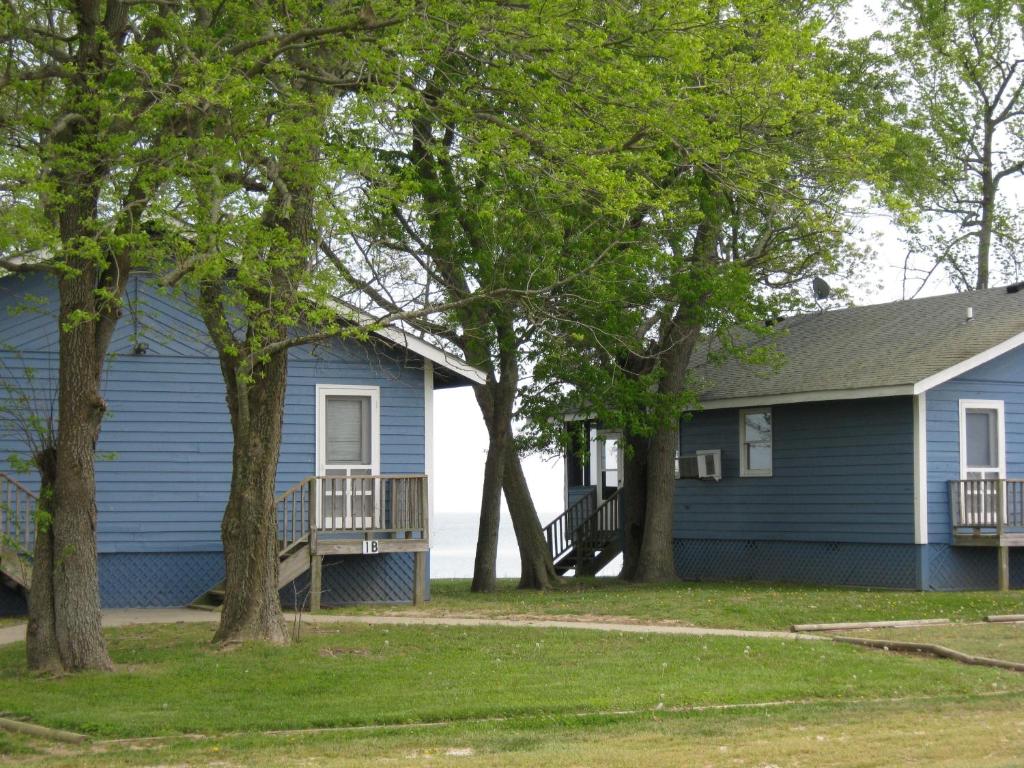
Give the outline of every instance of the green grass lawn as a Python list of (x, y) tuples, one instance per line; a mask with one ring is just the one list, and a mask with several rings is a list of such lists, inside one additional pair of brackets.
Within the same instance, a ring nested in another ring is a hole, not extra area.
[(842, 633), (853, 636), (934, 644), (943, 646), (973, 655), (1024, 663), (1024, 624), (976, 623), (946, 626), (878, 629)]
[[(306, 625), (301, 641), (283, 649), (253, 643), (226, 652), (211, 646), (212, 624), (131, 626), (106, 633), (116, 672), (48, 677), (26, 672), (23, 643), (0, 648), (0, 714), (89, 734), (95, 739), (85, 746), (61, 745), (0, 732), (0, 765), (94, 768), (110, 766), (451, 766), (598, 766), (602, 768), (695, 765), (716, 768), (914, 766), (948, 768), (1020, 766), (1024, 716), (1024, 674), (812, 640), (771, 640), (500, 627)], [(572, 583), (549, 593), (521, 593), (506, 581), (495, 595), (471, 595), (466, 582), (435, 582), (428, 613), (497, 616), (625, 617), (631, 620), (782, 629), (795, 622), (945, 616), (966, 621), (993, 612), (1020, 612), (1020, 593), (928, 594), (723, 584), (637, 587), (601, 579)], [(889, 632), (988, 655), (1017, 653), (1023, 633), (1018, 625), (955, 626)]]
[(27, 620), (26, 617), (0, 617), (0, 628), (14, 625), (23, 623)]
[(113, 766), (209, 766), (218, 768), (254, 766), (289, 768), (362, 768), (366, 766), (489, 768), (526, 768), (554, 766), (616, 768), (698, 766), (702, 768), (864, 768), (871, 765), (880, 768), (1019, 768), (1024, 725), (1015, 713), (1024, 708), (1024, 695), (953, 697), (925, 701), (818, 703), (735, 711), (686, 712), (571, 718), (523, 718), (486, 722), (457, 722), (435, 727), (394, 728), (381, 730), (229, 735), (200, 739), (184, 737), (126, 743), (95, 742), (78, 748), (0, 734), (0, 765), (41, 766), (48, 768), (109, 768)]
[(141, 736), (176, 733), (215, 733), (383, 723), (388, 724), (531, 715), (557, 717), (565, 714), (791, 700), (845, 701), (913, 696), (975, 695), (993, 691), (1024, 691), (1024, 675), (924, 658), (893, 655), (828, 642), (675, 637), (562, 630), (338, 625), (309, 628), (302, 642), (283, 649), (252, 644), (233, 651), (220, 651), (211, 646), (212, 625), (152, 625), (110, 631), (110, 652), (119, 670), (114, 674), (81, 674), (48, 679), (25, 672), (21, 643), (0, 649), (0, 711), (46, 725), (108, 736)]
[(423, 609), (401, 608), (351, 608), (344, 611), (396, 613), (416, 610), (436, 615), (487, 616), (554, 616), (578, 618), (619, 617), (641, 621), (672, 622), (701, 626), (755, 629), (788, 629), (792, 624), (944, 617), (956, 621), (976, 621), (991, 613), (1024, 613), (1023, 592), (902, 592), (878, 590), (778, 585), (686, 582), (657, 586), (628, 584), (613, 578), (569, 580), (560, 588), (544, 592), (515, 590), (516, 580), (500, 580), (496, 592), (489, 594), (471, 594), (468, 580), (432, 580), (430, 601)]

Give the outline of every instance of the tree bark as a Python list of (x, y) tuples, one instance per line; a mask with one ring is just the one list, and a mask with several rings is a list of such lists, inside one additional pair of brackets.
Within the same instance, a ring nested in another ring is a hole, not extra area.
[(638, 561), (632, 577), (634, 581), (648, 583), (675, 581), (678, 577), (674, 566), (672, 529), (673, 521), (673, 497), (675, 488), (674, 467), (674, 458), (679, 436), (678, 419), (673, 423), (660, 427), (651, 439), (647, 466), (646, 505), (643, 534)]
[[(97, 279), (95, 267), (80, 259), (69, 259), (79, 272), (60, 279), (59, 393), (58, 406), (57, 460), (53, 497), (53, 590), (56, 636), (63, 664), (66, 670), (112, 669), (101, 628), (96, 531), (97, 520), (94, 453), (106, 404), (100, 393), (101, 366), (105, 350), (97, 348), (97, 323), (80, 319), (97, 313), (95, 290)], [(74, 216), (78, 212), (71, 208), (65, 215)]]
[(54, 449), (49, 448), (36, 455), (35, 463), (40, 473), (40, 500), (36, 515), (36, 533), (33, 553), (32, 576), (32, 587), (28, 596), (29, 618), (26, 634), (26, 647), (27, 665), (30, 670), (42, 672), (58, 672), (64, 670), (56, 637), (56, 621), (53, 591), (53, 544), (51, 506), (53, 495), (56, 456)]
[(623, 521), (623, 564), (619, 577), (626, 580), (635, 580), (640, 557), (646, 515), (647, 471), (649, 444), (648, 439), (626, 433), (623, 438), (627, 444), (625, 452), (623, 486), (621, 493), (621, 506)]
[[(508, 455), (511, 451), (511, 402), (505, 394), (507, 387), (505, 383), (491, 379), (486, 384), (473, 386), (488, 430), (489, 443), (485, 465), (478, 535), (471, 592), (494, 592), (496, 585), (496, 564), (502, 491)], [(510, 418), (504, 419), (497, 415), (499, 411), (507, 411)]]
[(521, 560), (521, 573), (518, 589), (548, 589), (558, 584), (561, 580), (554, 568), (550, 549), (544, 537), (537, 512), (533, 502), (519, 456), (514, 449), (507, 452), (503, 488), (515, 532)]
[(991, 246), (995, 207), (996, 188), (993, 167), (993, 140), (995, 128), (990, 117), (986, 116), (985, 120), (981, 175), (982, 179), (982, 205), (977, 256), (977, 274), (976, 289), (987, 289), (989, 284)]
[(225, 599), (220, 624), (213, 641), (225, 644), (253, 640), (285, 645), (288, 641), (278, 590), (278, 558), (275, 486), (281, 439), (287, 376), (287, 350), (275, 354), (255, 372), (254, 381), (248, 382), (239, 375), (234, 358), (222, 359), (233, 437), (232, 474), (229, 495), (221, 527), (225, 564)]

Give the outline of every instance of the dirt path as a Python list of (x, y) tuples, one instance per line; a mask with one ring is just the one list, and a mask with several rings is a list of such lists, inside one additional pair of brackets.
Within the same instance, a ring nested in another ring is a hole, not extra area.
[[(302, 617), (303, 623), (314, 624), (409, 625), (428, 626), (484, 627), (489, 626), (582, 630), (627, 633), (690, 636), (719, 636), (764, 639), (811, 641), (826, 639), (819, 636), (781, 631), (763, 631), (617, 622), (613, 621), (586, 621), (469, 617), (393, 616), (349, 615), (339, 614), (307, 614)], [(103, 627), (115, 627), (142, 624), (194, 623), (210, 623), (219, 621), (219, 613), (180, 608), (176, 609), (124, 609), (103, 611)], [(0, 646), (24, 640), (25, 624), (18, 624), (0, 629)], [(288, 621), (294, 621), (294, 614), (285, 614)]]

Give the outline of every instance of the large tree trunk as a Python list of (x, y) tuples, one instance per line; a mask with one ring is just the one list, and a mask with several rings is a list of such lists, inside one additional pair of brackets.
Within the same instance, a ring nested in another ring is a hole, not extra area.
[(222, 359), (233, 433), (232, 473), (229, 496), (221, 526), (225, 563), (225, 599), (219, 627), (213, 640), (224, 644), (253, 640), (284, 644), (288, 642), (278, 589), (278, 560), (275, 486), (281, 439), (287, 378), (287, 350), (271, 355), (267, 363), (257, 369), (254, 380), (249, 382), (239, 375), (232, 358)]
[(626, 433), (622, 439), (626, 440), (623, 483), (620, 506), (623, 522), (623, 564), (619, 577), (629, 581), (635, 579), (642, 545), (647, 503), (647, 472), (649, 441), (645, 438)]
[(633, 580), (647, 583), (673, 581), (677, 576), (674, 564), (672, 531), (673, 517), (673, 496), (675, 487), (674, 468), (674, 458), (679, 436), (678, 419), (671, 424), (661, 427), (651, 439), (647, 466), (646, 507), (642, 542)]
[(554, 567), (549, 546), (546, 542), (519, 457), (515, 450), (510, 450), (507, 455), (503, 486), (517, 540), (521, 563), (521, 576), (518, 589), (548, 589), (561, 581)]
[[(646, 466), (645, 509), (643, 536), (636, 567), (632, 574), (632, 579), (641, 582), (661, 582), (677, 580), (673, 556), (673, 499), (675, 491), (675, 456), (679, 443), (679, 416), (675, 415), (658, 426), (648, 445)], [(689, 318), (689, 313), (680, 309), (676, 314), (659, 358), (663, 373), (658, 385), (658, 393), (670, 399), (676, 399), (686, 388), (686, 371), (700, 329)]]
[(97, 328), (94, 322), (81, 320), (96, 313), (96, 269), (84, 263), (76, 264), (81, 273), (60, 279), (59, 395), (58, 412), (57, 461), (53, 498), (53, 578), (56, 637), (64, 667), (69, 670), (112, 669), (101, 629), (96, 532), (97, 520), (94, 453), (106, 404), (100, 393), (100, 376), (104, 350), (97, 349)]
[[(471, 592), (493, 592), (496, 586), (496, 564), (502, 491), (508, 455), (512, 450), (511, 417), (511, 403), (507, 393), (507, 383), (491, 379), (486, 384), (473, 387), (488, 430), (489, 442), (484, 474), (479, 527)], [(507, 411), (507, 420), (498, 415)]]
[(36, 530), (32, 570), (32, 588), (29, 593), (29, 619), (26, 634), (27, 667), (33, 671), (58, 672), (64, 670), (57, 641), (53, 585), (53, 544), (51, 511), (54, 485), (56, 456), (53, 448), (47, 448), (36, 456), (35, 463), (40, 473), (40, 500), (36, 515)]
[(485, 466), (478, 533), (471, 592), (493, 592), (496, 587), (496, 564), (500, 519), (500, 508), (504, 469), (504, 454), (507, 448), (503, 448), (492, 438), (489, 445)]

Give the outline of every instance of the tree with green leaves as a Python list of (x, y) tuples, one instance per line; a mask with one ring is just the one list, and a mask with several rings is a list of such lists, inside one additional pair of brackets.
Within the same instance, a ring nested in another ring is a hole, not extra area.
[(121, 296), (131, 270), (151, 248), (146, 226), (153, 192), (159, 187), (174, 159), (173, 142), (164, 138), (168, 116), (166, 96), (180, 84), (171, 37), (175, 16), (168, 4), (82, 1), (61, 4), (29, 0), (6, 3), (0, 11), (0, 33), (4, 41), (0, 93), (4, 149), (0, 163), (3, 221), (0, 237), (0, 267), (16, 273), (45, 272), (57, 283), (59, 333), (56, 436), (32, 457), (43, 480), (35, 549), (27, 645), (29, 668), (51, 670), (111, 669), (101, 630), (97, 567), (94, 450), (107, 406), (100, 391), (105, 355), (121, 310)]
[(367, 179), (364, 229), (352, 243), (334, 243), (335, 251), (356, 249), (365, 259), (352, 282), (376, 304), (397, 312), (406, 306), (424, 306), (437, 296), (454, 307), (417, 323), (423, 331), (456, 350), (486, 374), (488, 380), (474, 389), (489, 435), (473, 586), (474, 591), (493, 591), (500, 502), (504, 494), (513, 521), (522, 565), (520, 588), (545, 588), (557, 579), (520, 463), (513, 426), (529, 348), (546, 335), (541, 330), (567, 303), (582, 275), (600, 270), (604, 261), (621, 250), (613, 232), (629, 239), (628, 214), (640, 206), (646, 185), (625, 169), (645, 155), (643, 121), (648, 76), (634, 54), (646, 46), (646, 36), (670, 35), (672, 21), (660, 18), (661, 10), (628, 3), (556, 3), (537, 4), (437, 4), (429, 29), (407, 33), (435, 44), (409, 53), (413, 75), (395, 110), (378, 127), (378, 175)]
[(908, 126), (932, 140), (930, 164), (934, 185), (921, 206), (921, 218), (911, 229), (911, 253), (927, 255), (935, 266), (944, 267), (958, 289), (987, 288), (994, 274), (1018, 280), (1024, 259), (1024, 223), (1014, 203), (1005, 195), (1005, 183), (1024, 174), (1024, 6), (1014, 0), (894, 0), (888, 4), (889, 20), (897, 29), (889, 38), (897, 65), (904, 76), (902, 96), (908, 103)]
[(219, 3), (197, 24), (194, 66), (219, 87), (201, 94), (188, 124), (189, 154), (173, 193), (180, 205), (174, 233), (178, 246), (164, 283), (186, 287), (203, 319), (220, 362), (233, 436), (231, 485), (221, 527), (225, 559), (225, 603), (215, 640), (224, 644), (254, 639), (287, 643), (278, 590), (277, 520), (274, 499), (290, 353), (297, 347), (349, 334), (365, 336), (367, 331), (332, 299), (341, 278), (329, 263), (320, 264), (318, 247), (326, 227), (344, 228), (344, 216), (332, 218), (331, 201), (356, 161), (346, 136), (356, 122), (351, 112), (364, 106), (355, 96), (375, 81), (396, 78), (381, 39), (409, 9), (377, 7), (379, 17), (365, 3), (236, 3)]
[(672, 506), (675, 493), (674, 458), (678, 450), (680, 419), (699, 404), (700, 384), (687, 373), (696, 345), (711, 345), (717, 355), (744, 354), (744, 334), (765, 332), (764, 321), (800, 303), (799, 286), (812, 275), (826, 273), (854, 253), (843, 238), (852, 228), (845, 202), (860, 183), (891, 193), (890, 174), (900, 137), (885, 120), (884, 94), (868, 89), (862, 49), (847, 48), (823, 34), (831, 7), (794, 3), (772, 4), (735, 2), (692, 8), (683, 46), (678, 38), (651, 55), (651, 81), (660, 88), (643, 117), (645, 130), (661, 162), (637, 168), (652, 192), (630, 218), (634, 237), (628, 258), (583, 290), (568, 323), (550, 328), (550, 339), (537, 346), (534, 389), (527, 397), (538, 442), (553, 441), (557, 412), (587, 413), (607, 428), (622, 430), (627, 447), (622, 505), (625, 519), (624, 577), (642, 582), (676, 579), (672, 545)]

